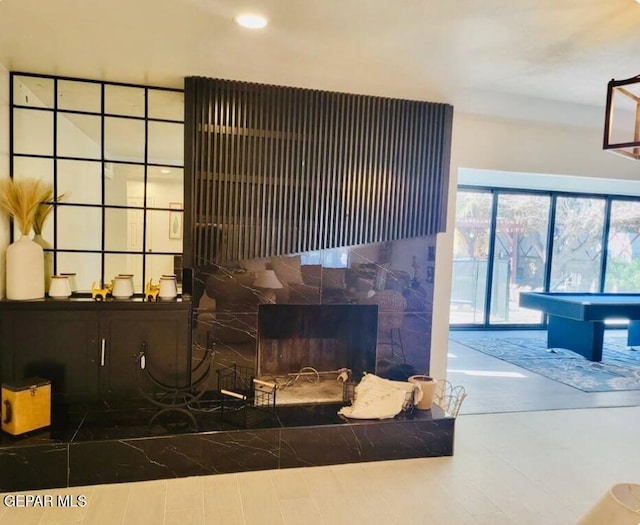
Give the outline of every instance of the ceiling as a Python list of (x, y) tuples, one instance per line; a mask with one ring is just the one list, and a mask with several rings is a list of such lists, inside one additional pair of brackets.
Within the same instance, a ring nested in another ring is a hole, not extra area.
[[(183, 77), (192, 75), (450, 103), (457, 111), (592, 125), (603, 124), (606, 84), (611, 78), (622, 79), (640, 74), (640, 3), (630, 0), (376, 0), (0, 0), (0, 62), (9, 70), (182, 88)], [(265, 30), (251, 31), (234, 25), (233, 17), (245, 10), (264, 13), (271, 22)]]

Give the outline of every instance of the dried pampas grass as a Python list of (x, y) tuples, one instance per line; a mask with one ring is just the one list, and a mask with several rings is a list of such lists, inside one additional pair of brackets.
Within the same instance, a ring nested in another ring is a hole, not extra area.
[(59, 202), (64, 199), (65, 195), (64, 194), (54, 197), (53, 188), (51, 184), (47, 184), (48, 190), (46, 195), (40, 203), (36, 210), (33, 220), (33, 228), (35, 234), (42, 234), (44, 224), (51, 211), (52, 211), (54, 202)]
[[(36, 217), (39, 213), (40, 204), (51, 200), (53, 193), (52, 185), (42, 180), (33, 178), (15, 179), (11, 178), (0, 181), (0, 208), (12, 217), (22, 235), (28, 235), (35, 224)], [(50, 210), (50, 208), (44, 215), (39, 224), (40, 228)]]

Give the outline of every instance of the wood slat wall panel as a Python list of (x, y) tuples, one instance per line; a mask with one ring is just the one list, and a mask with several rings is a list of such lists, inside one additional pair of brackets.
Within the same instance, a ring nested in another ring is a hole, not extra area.
[(185, 80), (185, 128), (185, 193), (190, 209), (185, 221), (185, 264), (195, 267), (244, 259), (260, 258), (329, 248), (373, 243), (433, 234), (445, 228), (451, 131), (453, 108), (449, 105), (194, 77)]

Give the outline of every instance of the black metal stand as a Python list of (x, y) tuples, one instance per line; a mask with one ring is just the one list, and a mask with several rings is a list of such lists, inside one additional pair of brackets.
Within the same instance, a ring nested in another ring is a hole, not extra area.
[(220, 399), (220, 412), (222, 420), (242, 428), (250, 428), (258, 426), (271, 418), (275, 413), (275, 399), (276, 393), (275, 384), (270, 387), (263, 382), (255, 383), (255, 369), (239, 366), (234, 363), (232, 366), (217, 370)]
[[(198, 431), (198, 423), (193, 413), (193, 408), (197, 409), (199, 401), (206, 392), (206, 388), (202, 388), (209, 378), (213, 369), (214, 353), (212, 348), (207, 348), (205, 356), (191, 372), (190, 380), (184, 385), (169, 385), (159, 380), (152, 374), (147, 365), (147, 359), (146, 342), (143, 342), (137, 358), (137, 366), (139, 389), (143, 397), (152, 404), (161, 409), (149, 420), (149, 427), (152, 428), (156, 425), (161, 425), (164, 429), (177, 432)], [(144, 379), (156, 387), (152, 395), (144, 387)]]

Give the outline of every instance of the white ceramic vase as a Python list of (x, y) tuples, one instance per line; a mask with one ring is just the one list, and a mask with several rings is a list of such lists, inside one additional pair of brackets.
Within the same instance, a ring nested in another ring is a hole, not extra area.
[(28, 300), (44, 298), (45, 290), (45, 284), (44, 253), (42, 247), (24, 234), (20, 239), (9, 245), (6, 251), (6, 295), (8, 300)]
[(39, 232), (33, 236), (33, 241), (40, 245), (43, 249), (44, 259), (44, 282), (45, 290), (49, 290), (51, 286), (51, 280), (53, 273), (53, 252), (44, 250), (49, 250), (53, 247), (46, 239), (45, 240)]

